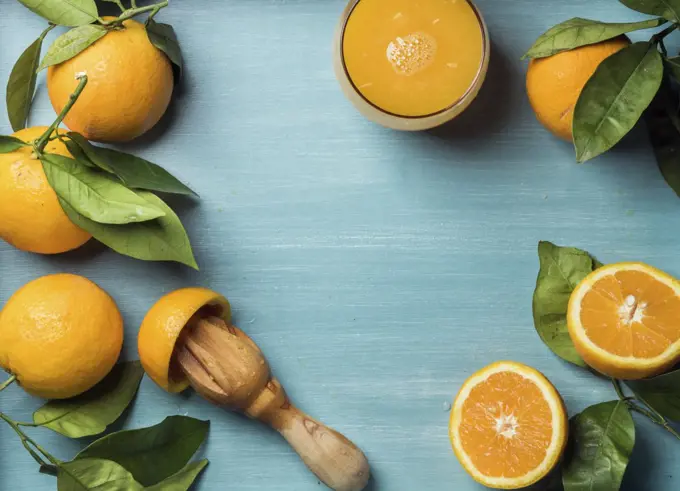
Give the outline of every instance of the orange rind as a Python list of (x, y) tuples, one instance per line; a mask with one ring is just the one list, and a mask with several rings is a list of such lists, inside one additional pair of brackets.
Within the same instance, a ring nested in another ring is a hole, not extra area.
[(147, 313), (142, 323), (138, 337), (138, 349), (141, 362), (147, 374), (157, 384), (165, 390), (171, 393), (178, 393), (189, 387), (189, 382), (185, 375), (174, 363), (173, 359), (176, 349), (176, 345), (185, 327), (193, 317), (204, 312), (208, 315), (216, 316), (229, 323), (231, 316), (231, 309), (227, 299), (214, 291), (204, 288), (184, 288), (172, 292), (162, 297)]
[(119, 357), (122, 347), (124, 334), (122, 317), (113, 299), (102, 289), (87, 278), (70, 274), (57, 274), (39, 278), (28, 283), (13, 294), (0, 313), (0, 367), (15, 375), (18, 382), (25, 391), (35, 396), (48, 399), (63, 399), (73, 397), (87, 391), (99, 382), (111, 371)]

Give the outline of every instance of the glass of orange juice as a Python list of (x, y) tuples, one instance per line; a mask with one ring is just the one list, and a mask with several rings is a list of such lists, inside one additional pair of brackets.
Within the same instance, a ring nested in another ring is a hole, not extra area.
[(469, 105), (479, 92), (487, 71), (490, 52), (490, 41), (485, 23), (478, 9), (468, 0), (351, 0), (344, 12), (336, 36), (334, 50), (334, 63), (336, 75), (347, 97), (368, 119), (394, 129), (403, 130), (423, 130), (438, 126), (453, 119)]

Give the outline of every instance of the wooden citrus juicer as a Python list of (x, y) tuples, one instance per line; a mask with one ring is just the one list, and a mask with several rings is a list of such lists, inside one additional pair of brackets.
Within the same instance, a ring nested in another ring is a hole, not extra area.
[(369, 464), (363, 452), (344, 436), (307, 415), (292, 405), (279, 381), (271, 375), (267, 361), (259, 348), (244, 332), (215, 316), (194, 315), (183, 330), (175, 346), (174, 359), (175, 366), (182, 370), (195, 390), (206, 399), (220, 406), (245, 413), (248, 417), (259, 420), (269, 425), (281, 434), (299, 455), (308, 468), (326, 485), (335, 491), (359, 491), (365, 488), (370, 476)]

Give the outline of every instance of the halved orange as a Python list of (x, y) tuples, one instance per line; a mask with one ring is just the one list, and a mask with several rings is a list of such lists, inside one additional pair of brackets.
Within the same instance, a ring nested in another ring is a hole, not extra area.
[(643, 263), (619, 263), (605, 266), (594, 271), (580, 282), (570, 296), (567, 317), (569, 333), (577, 351), (587, 364), (607, 376), (625, 379), (639, 379), (662, 373), (674, 365), (680, 358), (680, 283), (668, 274)]
[(173, 365), (173, 357), (175, 350), (175, 346), (184, 328), (193, 316), (207, 309), (211, 314), (221, 318), (227, 322), (230, 322), (231, 312), (228, 300), (218, 293), (205, 288), (183, 288), (167, 294), (157, 301), (148, 312), (143, 321), (138, 334), (138, 349), (141, 363), (148, 376), (161, 387), (165, 390), (172, 393), (178, 393), (189, 387), (189, 381), (185, 375)]
[(476, 481), (486, 486), (499, 489), (519, 489), (530, 485), (542, 479), (555, 467), (563, 452), (567, 442), (568, 420), (563, 402), (557, 391), (547, 378), (533, 368), (517, 362), (501, 361), (488, 366), (474, 374), (464, 383), (457, 396), (452, 407), (449, 430), (453, 449), (463, 467)]

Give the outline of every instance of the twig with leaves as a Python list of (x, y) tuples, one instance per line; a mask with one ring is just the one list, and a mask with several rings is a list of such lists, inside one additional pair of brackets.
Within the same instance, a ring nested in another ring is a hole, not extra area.
[(676, 2), (637, 0), (619, 0), (626, 6), (636, 11), (657, 17), (639, 22), (613, 23), (575, 17), (553, 27), (540, 36), (524, 57), (536, 59), (554, 55), (558, 53), (616, 38), (635, 31), (665, 26), (662, 30), (651, 36), (649, 41), (634, 43), (604, 60), (583, 88), (575, 106), (572, 130), (577, 162), (585, 162), (607, 151), (619, 142), (636, 124), (646, 111), (650, 117), (649, 132), (661, 172), (675, 192), (680, 196), (680, 128), (672, 123), (678, 119), (678, 106), (668, 101), (677, 97), (677, 84), (680, 80), (680, 56), (669, 56), (664, 39), (680, 28), (680, 7), (674, 7)]
[[(66, 2), (62, 0), (46, 0), (39, 2), (19, 0), (25, 6), (48, 21), (50, 25), (22, 54), (14, 65), (7, 86), (7, 108), (11, 126), (15, 132), (26, 126), (35, 89), (38, 73), (48, 67), (62, 63), (76, 56), (112, 31), (121, 28), (125, 20), (144, 14), (148, 14), (145, 24), (148, 37), (153, 45), (167, 55), (173, 65), (177, 81), (181, 77), (183, 61), (179, 44), (173, 28), (169, 24), (157, 23), (153, 18), (160, 10), (168, 6), (167, 0), (150, 5), (139, 7), (133, 1), (127, 9), (120, 0), (106, 0), (119, 5), (122, 14), (112, 19), (104, 19), (99, 14), (95, 0), (78, 0), (78, 2)], [(55, 39), (40, 62), (40, 57), (44, 39), (55, 25), (65, 26), (72, 28)]]
[[(187, 491), (208, 463), (207, 459), (189, 462), (207, 436), (209, 422), (185, 416), (171, 416), (155, 426), (133, 430), (125, 430), (107, 434), (91, 443), (70, 461), (60, 461), (24, 431), (22, 427), (46, 428), (73, 439), (102, 434), (121, 416), (134, 400), (144, 373), (140, 363), (135, 361), (117, 364), (107, 377), (90, 391), (70, 399), (49, 401), (33, 413), (33, 423), (16, 421), (1, 411), (0, 420), (5, 423), (15, 432), (22, 444), (39, 466), (40, 472), (57, 476), (57, 488), (92, 490), (107, 486), (134, 491), (174, 489), (178, 491)], [(18, 381), (12, 376), (0, 384), (0, 393)]]
[[(630, 412), (640, 414), (662, 428), (674, 437), (680, 440), (680, 435), (671, 421), (680, 421), (680, 370), (675, 370), (652, 378), (626, 381), (611, 379), (618, 399), (592, 406), (571, 419), (571, 435), (573, 450), (562, 466), (562, 480), (565, 491), (582, 491), (584, 483), (588, 483), (588, 489), (606, 489), (612, 491), (619, 489), (635, 443), (635, 424)], [(567, 319), (568, 304), (572, 292), (585, 277), (603, 265), (586, 251), (570, 247), (561, 247), (549, 242), (540, 242), (538, 248), (540, 267), (533, 298), (533, 314), (536, 331), (546, 345), (560, 358), (582, 368), (589, 368), (577, 351), (568, 332)], [(601, 452), (585, 451), (593, 448), (610, 450)], [(598, 469), (609, 468), (608, 473), (599, 473)]]
[[(11, 136), (0, 136), (0, 153), (13, 152), (26, 147), (31, 147), (33, 153), (41, 162), (49, 183), (55, 192), (65, 213), (73, 223), (90, 233), (94, 238), (117, 252), (137, 259), (153, 261), (174, 261), (198, 269), (187, 234), (180, 220), (171, 208), (153, 192), (196, 197), (196, 193), (158, 165), (126, 153), (93, 145), (79, 133), (59, 131), (59, 125), (86, 87), (88, 79), (83, 73), (78, 85), (64, 108), (47, 130), (36, 141), (26, 142)], [(46, 151), (48, 143), (58, 138), (66, 146), (73, 158)]]

